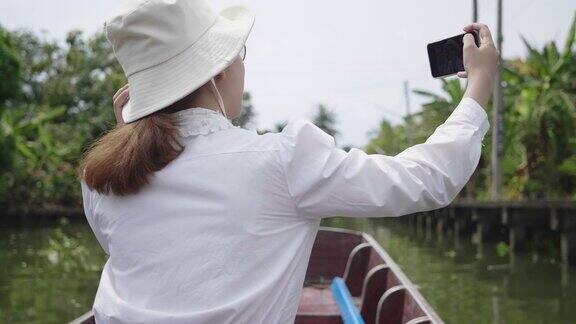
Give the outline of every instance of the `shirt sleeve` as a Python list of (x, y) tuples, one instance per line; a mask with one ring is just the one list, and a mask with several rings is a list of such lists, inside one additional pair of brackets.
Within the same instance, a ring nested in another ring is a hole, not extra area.
[(96, 238), (106, 254), (109, 254), (108, 246), (106, 242), (105, 238), (98, 223), (96, 216), (98, 216), (94, 212), (95, 202), (96, 198), (93, 193), (88, 187), (86, 183), (81, 179), (81, 188), (83, 199), (83, 206), (86, 218)]
[(413, 146), (394, 156), (375, 154), (367, 154), (361, 150), (353, 148), (348, 152), (336, 147), (334, 138), (310, 122), (303, 119), (296, 120), (288, 124), (280, 134), (280, 162), (283, 168), (287, 190), (298, 213), (309, 218), (317, 218), (338, 216), (351, 217), (373, 217), (398, 216), (440, 208), (449, 204), (457, 195), (468, 181), (476, 168), (480, 158), (483, 139), (489, 128), (487, 113), (476, 101), (470, 98), (464, 98), (444, 123), (436, 128), (433, 134), (423, 143)]

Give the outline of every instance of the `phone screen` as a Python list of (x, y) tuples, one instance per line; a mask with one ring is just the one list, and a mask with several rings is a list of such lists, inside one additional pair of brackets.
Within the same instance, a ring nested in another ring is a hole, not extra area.
[[(429, 44), (427, 47), (432, 75), (435, 78), (447, 76), (455, 74), (460, 71), (464, 71), (463, 58), (463, 38), (465, 34), (462, 34)], [(477, 33), (473, 33), (477, 47), (479, 44)]]

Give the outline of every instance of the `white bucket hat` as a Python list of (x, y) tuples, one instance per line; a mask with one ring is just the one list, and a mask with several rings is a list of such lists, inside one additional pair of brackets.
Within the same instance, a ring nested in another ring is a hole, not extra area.
[[(124, 123), (129, 123), (162, 109), (179, 100), (213, 79), (219, 73), (232, 63), (239, 55), (254, 23), (254, 15), (244, 6), (231, 6), (218, 13), (214, 12), (205, 0), (143, 0), (122, 11), (105, 22), (106, 35), (128, 79), (130, 91), (130, 99), (121, 112)], [(222, 106), (221, 99), (218, 93), (218, 100)]]

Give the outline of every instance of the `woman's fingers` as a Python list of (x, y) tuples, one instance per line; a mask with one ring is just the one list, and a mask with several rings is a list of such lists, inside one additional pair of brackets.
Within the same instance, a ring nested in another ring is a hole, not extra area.
[(458, 72), (457, 75), (460, 78), (466, 78), (468, 77), (467, 72), (463, 71), (462, 72)]
[(129, 88), (126, 86), (124, 86), (115, 94), (113, 104), (114, 108), (114, 112), (116, 119), (119, 124), (123, 124), (122, 114), (122, 110), (129, 100), (130, 95), (129, 94)]
[(469, 33), (474, 31), (478, 31), (480, 38), (480, 42), (481, 46), (484, 45), (494, 45), (494, 42), (490, 31), (487, 25), (480, 23), (473, 23), (468, 25), (463, 28), (464, 31)]
[(128, 88), (129, 84), (126, 84), (118, 90), (117, 91), (114, 95), (113, 97), (113, 101), (116, 101), (117, 97), (125, 90)]
[(128, 102), (129, 98), (129, 89), (126, 88), (120, 93), (116, 96), (115, 95), (114, 104), (113, 102), (115, 110), (116, 109), (120, 109)]
[(129, 84), (126, 84), (122, 87), (114, 94), (113, 99), (113, 104), (115, 112), (116, 113), (118, 113), (125, 106), (129, 99)]
[(464, 50), (466, 50), (470, 48), (477, 48), (474, 38), (471, 33), (466, 33), (463, 38), (463, 42)]

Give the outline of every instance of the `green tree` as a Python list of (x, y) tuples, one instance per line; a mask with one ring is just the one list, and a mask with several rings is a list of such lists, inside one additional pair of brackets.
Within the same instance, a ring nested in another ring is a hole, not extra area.
[(549, 42), (540, 52), (523, 38), (528, 54), (527, 58), (509, 61), (504, 76), (508, 101), (509, 123), (515, 141), (523, 147), (524, 163), (518, 166), (515, 180), (524, 196), (532, 198), (553, 198), (573, 193), (575, 189), (576, 175), (570, 166), (576, 157), (575, 139), (576, 135), (576, 56), (573, 49), (576, 35), (576, 17), (575, 15), (563, 49), (559, 50), (555, 42)]
[[(33, 114), (22, 109), (12, 109), (5, 111), (0, 122), (0, 136), (11, 148), (12, 161), (10, 161), (10, 169), (0, 173), (0, 205), (9, 206), (15, 202), (27, 202), (26, 206), (41, 206), (45, 201), (56, 200), (65, 201), (69, 204), (75, 201), (69, 195), (74, 192), (66, 181), (66, 172), (73, 169), (72, 163), (65, 158), (74, 142), (58, 141), (53, 135), (53, 126), (49, 124), (65, 113), (65, 108), (35, 107)], [(68, 155), (68, 159), (74, 158)]]
[[(7, 110), (8, 101), (17, 98), (21, 91), (22, 79), (22, 70), (21, 61), (16, 47), (10, 34), (0, 25), (0, 123), (3, 119), (4, 115), (8, 113)], [(15, 148), (14, 143), (9, 137), (4, 134), (8, 131), (4, 127), (0, 127), (0, 174), (2, 174), (12, 167), (14, 150)]]
[(4, 206), (34, 206), (38, 208), (51, 205), (76, 205), (80, 203), (78, 182), (74, 168), (83, 150), (89, 143), (112, 125), (114, 120), (112, 109), (111, 94), (126, 81), (119, 65), (116, 61), (104, 36), (99, 34), (87, 38), (79, 31), (70, 32), (64, 45), (40, 38), (31, 32), (21, 31), (10, 35), (22, 64), (22, 95), (12, 100), (10, 109), (4, 109), (0, 116), (0, 140), (3, 157), (10, 156), (10, 166), (0, 170), (0, 189)]
[(340, 133), (336, 129), (336, 117), (335, 113), (322, 104), (317, 105), (317, 112), (313, 119), (313, 123), (327, 133), (335, 137)]
[(22, 79), (22, 70), (21, 61), (16, 47), (12, 38), (11, 34), (0, 25), (0, 105), (5, 104), (7, 100), (17, 98), (21, 91)]
[(380, 128), (376, 137), (370, 140), (370, 141), (366, 148), (366, 152), (369, 154), (373, 154), (396, 155), (405, 149), (408, 145), (406, 135), (406, 129), (404, 125), (398, 125), (394, 126), (384, 119), (381, 123)]
[(423, 96), (429, 100), (428, 102), (423, 105), (423, 109), (416, 113), (412, 114), (411, 119), (413, 123), (418, 126), (412, 128), (414, 132), (413, 136), (417, 142), (424, 142), (434, 131), (437, 127), (445, 121), (460, 102), (466, 89), (459, 79), (441, 79), (443, 95), (423, 90), (414, 90), (414, 93)]
[(259, 129), (257, 130), (258, 134), (263, 134), (271, 132), (276, 133), (278, 133), (282, 131), (287, 124), (287, 122), (285, 121), (280, 122), (276, 123), (272, 129)]
[(41, 39), (31, 32), (18, 32), (15, 37), (26, 68), (24, 72), (25, 102), (54, 107), (65, 106), (68, 112), (64, 121), (77, 124), (76, 129), (82, 132), (82, 136), (92, 139), (99, 135), (114, 123), (111, 95), (126, 82), (122, 69), (114, 57), (113, 52), (104, 35), (100, 33), (86, 38), (81, 31), (73, 31), (68, 34), (64, 47), (53, 41)]

